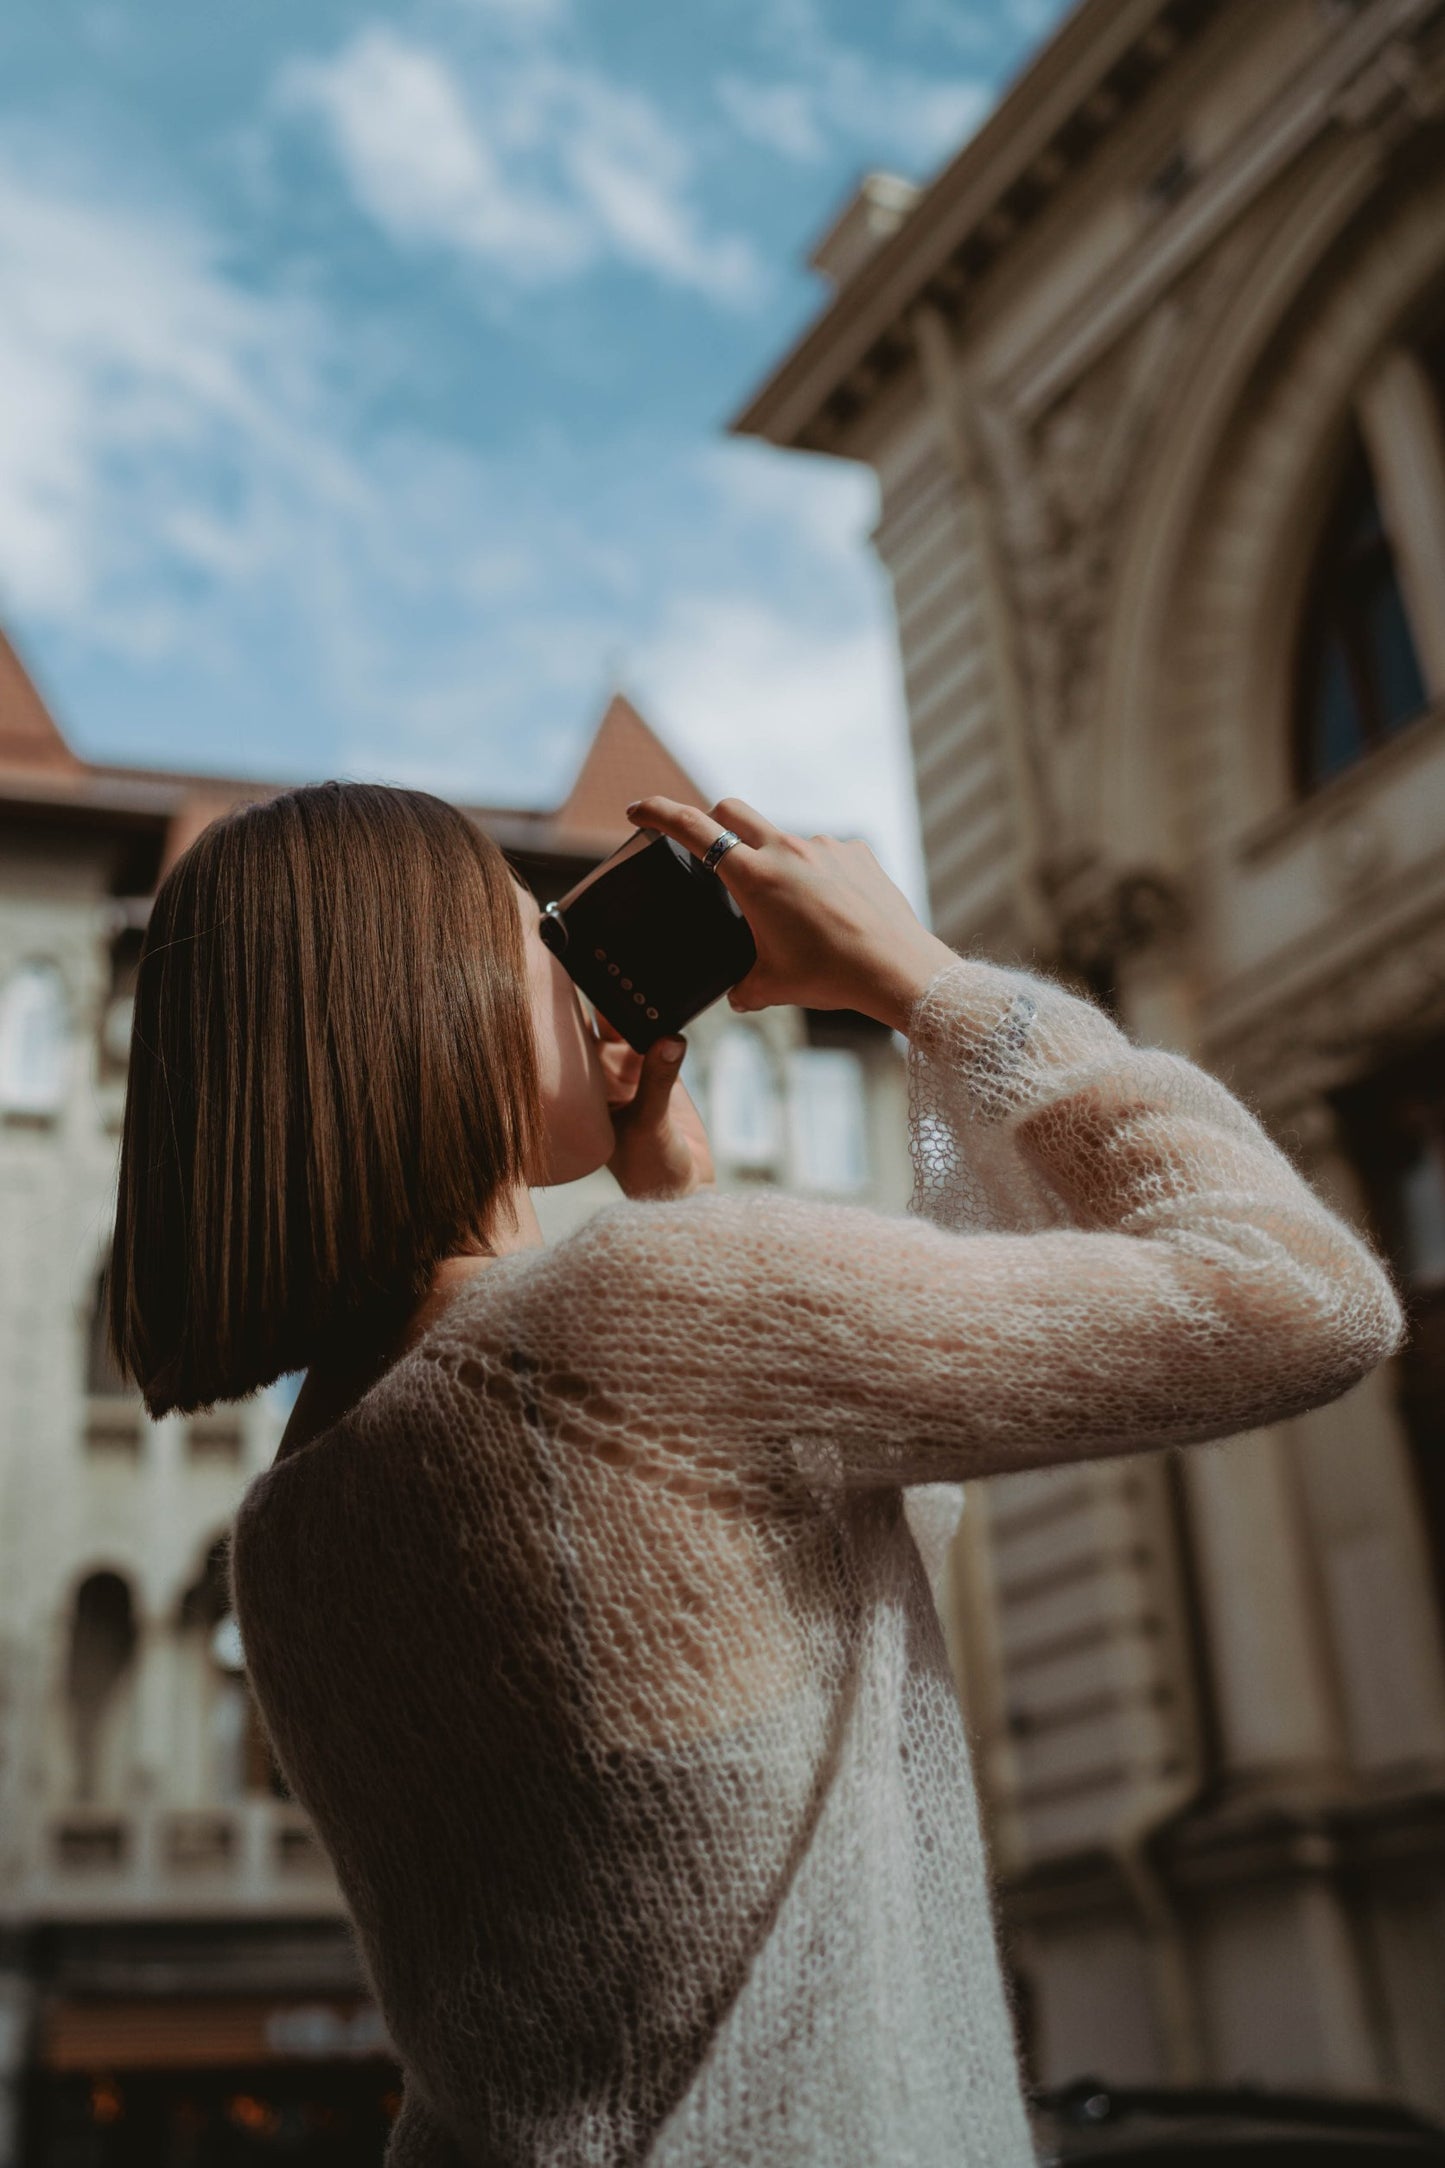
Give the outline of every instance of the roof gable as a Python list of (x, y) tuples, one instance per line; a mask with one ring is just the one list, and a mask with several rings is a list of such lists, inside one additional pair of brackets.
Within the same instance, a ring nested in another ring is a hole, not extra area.
[(83, 765), (65, 741), (14, 649), (0, 632), (0, 769), (77, 773)]
[(706, 806), (707, 797), (623, 694), (613, 695), (566, 799), (553, 815), (552, 826), (558, 841), (574, 836), (624, 839), (631, 831), (625, 816), (625, 806), (642, 795), (664, 795), (690, 805)]

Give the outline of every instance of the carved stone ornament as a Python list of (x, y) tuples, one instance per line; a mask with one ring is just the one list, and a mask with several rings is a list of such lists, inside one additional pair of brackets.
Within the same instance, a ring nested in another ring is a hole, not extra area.
[(1126, 958), (1176, 942), (1185, 932), (1188, 920), (1186, 900), (1176, 881), (1156, 869), (1141, 867), (1115, 874), (1104, 883), (1093, 881), (1087, 898), (1060, 901), (1059, 920), (1060, 958), (1068, 967), (1087, 976), (1108, 970)]
[(1356, 809), (1335, 817), (1322, 831), (1320, 857), (1323, 883), (1331, 894), (1341, 902), (1350, 902), (1369, 891), (1389, 869), (1390, 840), (1376, 809)]
[(1418, 41), (1430, 33), (1431, 0), (1413, 0), (1412, 11), (1421, 18), (1375, 53), (1334, 95), (1332, 116), (1349, 129), (1376, 133), (1390, 149), (1411, 138), (1421, 125), (1437, 120), (1445, 103), (1445, 69), (1438, 34), (1425, 49)]
[(1411, 941), (1370, 953), (1285, 1005), (1268, 1009), (1250, 1027), (1222, 1034), (1208, 1044), (1207, 1057), (1246, 1097), (1271, 1111), (1287, 1112), (1302, 1101), (1350, 1082), (1445, 1027), (1445, 925), (1436, 924)]
[(993, 394), (978, 401), (975, 418), (985, 483), (995, 503), (997, 528), (1037, 741), (1047, 748), (1084, 715), (1097, 674), (1098, 655), (1125, 500), (1141, 462), (1146, 437), (1181, 356), (1194, 307), (1176, 294), (1162, 302), (1122, 355), (1032, 426)]

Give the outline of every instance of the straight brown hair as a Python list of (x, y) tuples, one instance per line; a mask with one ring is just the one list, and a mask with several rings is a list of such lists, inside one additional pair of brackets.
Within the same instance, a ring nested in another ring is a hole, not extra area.
[(535, 1174), (542, 1125), (522, 931), (513, 878), (498, 848), (458, 809), (420, 791), (330, 782), (249, 806), (212, 823), (181, 857), (158, 889), (140, 961), (109, 1287), (112, 1346), (154, 1416), (242, 1397), (357, 1336), (397, 1326), (446, 1255), (483, 1247), (500, 1192)]

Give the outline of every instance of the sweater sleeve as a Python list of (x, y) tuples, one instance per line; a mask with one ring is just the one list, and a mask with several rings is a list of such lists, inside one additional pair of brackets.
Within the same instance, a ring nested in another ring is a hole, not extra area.
[(539, 1401), (552, 1395), (573, 1436), (613, 1459), (655, 1465), (664, 1482), (724, 1499), (745, 1493), (748, 1471), (776, 1465), (780, 1446), (811, 1483), (876, 1487), (968, 1479), (993, 1472), (1221, 1437), (1295, 1414), (1340, 1394), (1397, 1346), (1401, 1316), (1390, 1283), (1366, 1246), (1314, 1196), (1255, 1120), (1221, 1084), (1178, 1056), (1135, 1048), (1099, 1011), (1044, 980), (962, 962), (928, 989), (911, 1029), (917, 1201), (937, 1224), (779, 1197), (712, 1196), (604, 1211), (528, 1276), (523, 1329)]
[(465, 2168), (466, 2158), (408, 2082), (400, 2114), (392, 2129), (384, 2160), (384, 2168)]

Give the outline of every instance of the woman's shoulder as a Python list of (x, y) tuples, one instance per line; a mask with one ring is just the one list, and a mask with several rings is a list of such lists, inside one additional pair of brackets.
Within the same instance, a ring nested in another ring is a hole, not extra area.
[(570, 1284), (588, 1284), (600, 1273), (663, 1271), (705, 1280), (710, 1264), (768, 1253), (783, 1261), (791, 1248), (833, 1236), (846, 1241), (883, 1216), (864, 1207), (809, 1199), (771, 1189), (726, 1192), (709, 1188), (678, 1200), (626, 1200), (604, 1207), (556, 1245), (536, 1255), (525, 1284), (528, 1295)]
[(458, 1459), (477, 1424), (475, 1382), (483, 1374), (507, 1370), (512, 1336), (506, 1320), (512, 1300), (502, 1284), (516, 1276), (505, 1268), (494, 1277), (489, 1271), (460, 1291), (441, 1318), (335, 1419), (282, 1452), (246, 1487), (232, 1524), (232, 1576), (239, 1608), (247, 1591), (269, 1591), (341, 1571), (341, 1553), (392, 1541), (405, 1547), (423, 1526), (451, 1521), (458, 1481)]
[(500, 1258), (463, 1285), (418, 1340), (338, 1419), (281, 1456), (247, 1491), (240, 1517), (251, 1524), (305, 1497), (341, 1497), (358, 1487), (374, 1494), (399, 1474), (411, 1486), (445, 1470), (450, 1449), (497, 1420), (526, 1420), (551, 1377), (584, 1373), (619, 1386), (634, 1374), (639, 1348), (649, 1365), (663, 1347), (678, 1368), (698, 1360), (698, 1337), (718, 1334), (726, 1312), (774, 1309), (805, 1286), (824, 1254), (862, 1254), (879, 1216), (862, 1208), (812, 1202), (774, 1192), (735, 1194), (706, 1191), (678, 1201), (625, 1200), (606, 1206), (553, 1246)]
[(921, 1223), (855, 1205), (811, 1200), (776, 1191), (722, 1192), (707, 1190), (679, 1200), (627, 1200), (605, 1207), (549, 1249), (532, 1253), (492, 1290), (485, 1272), (446, 1313), (431, 1336), (429, 1353), (509, 1360), (515, 1351), (543, 1363), (576, 1364), (607, 1357), (607, 1368), (631, 1368), (631, 1352), (708, 1334), (740, 1311), (788, 1310), (842, 1259), (865, 1274), (891, 1227), (922, 1233)]

